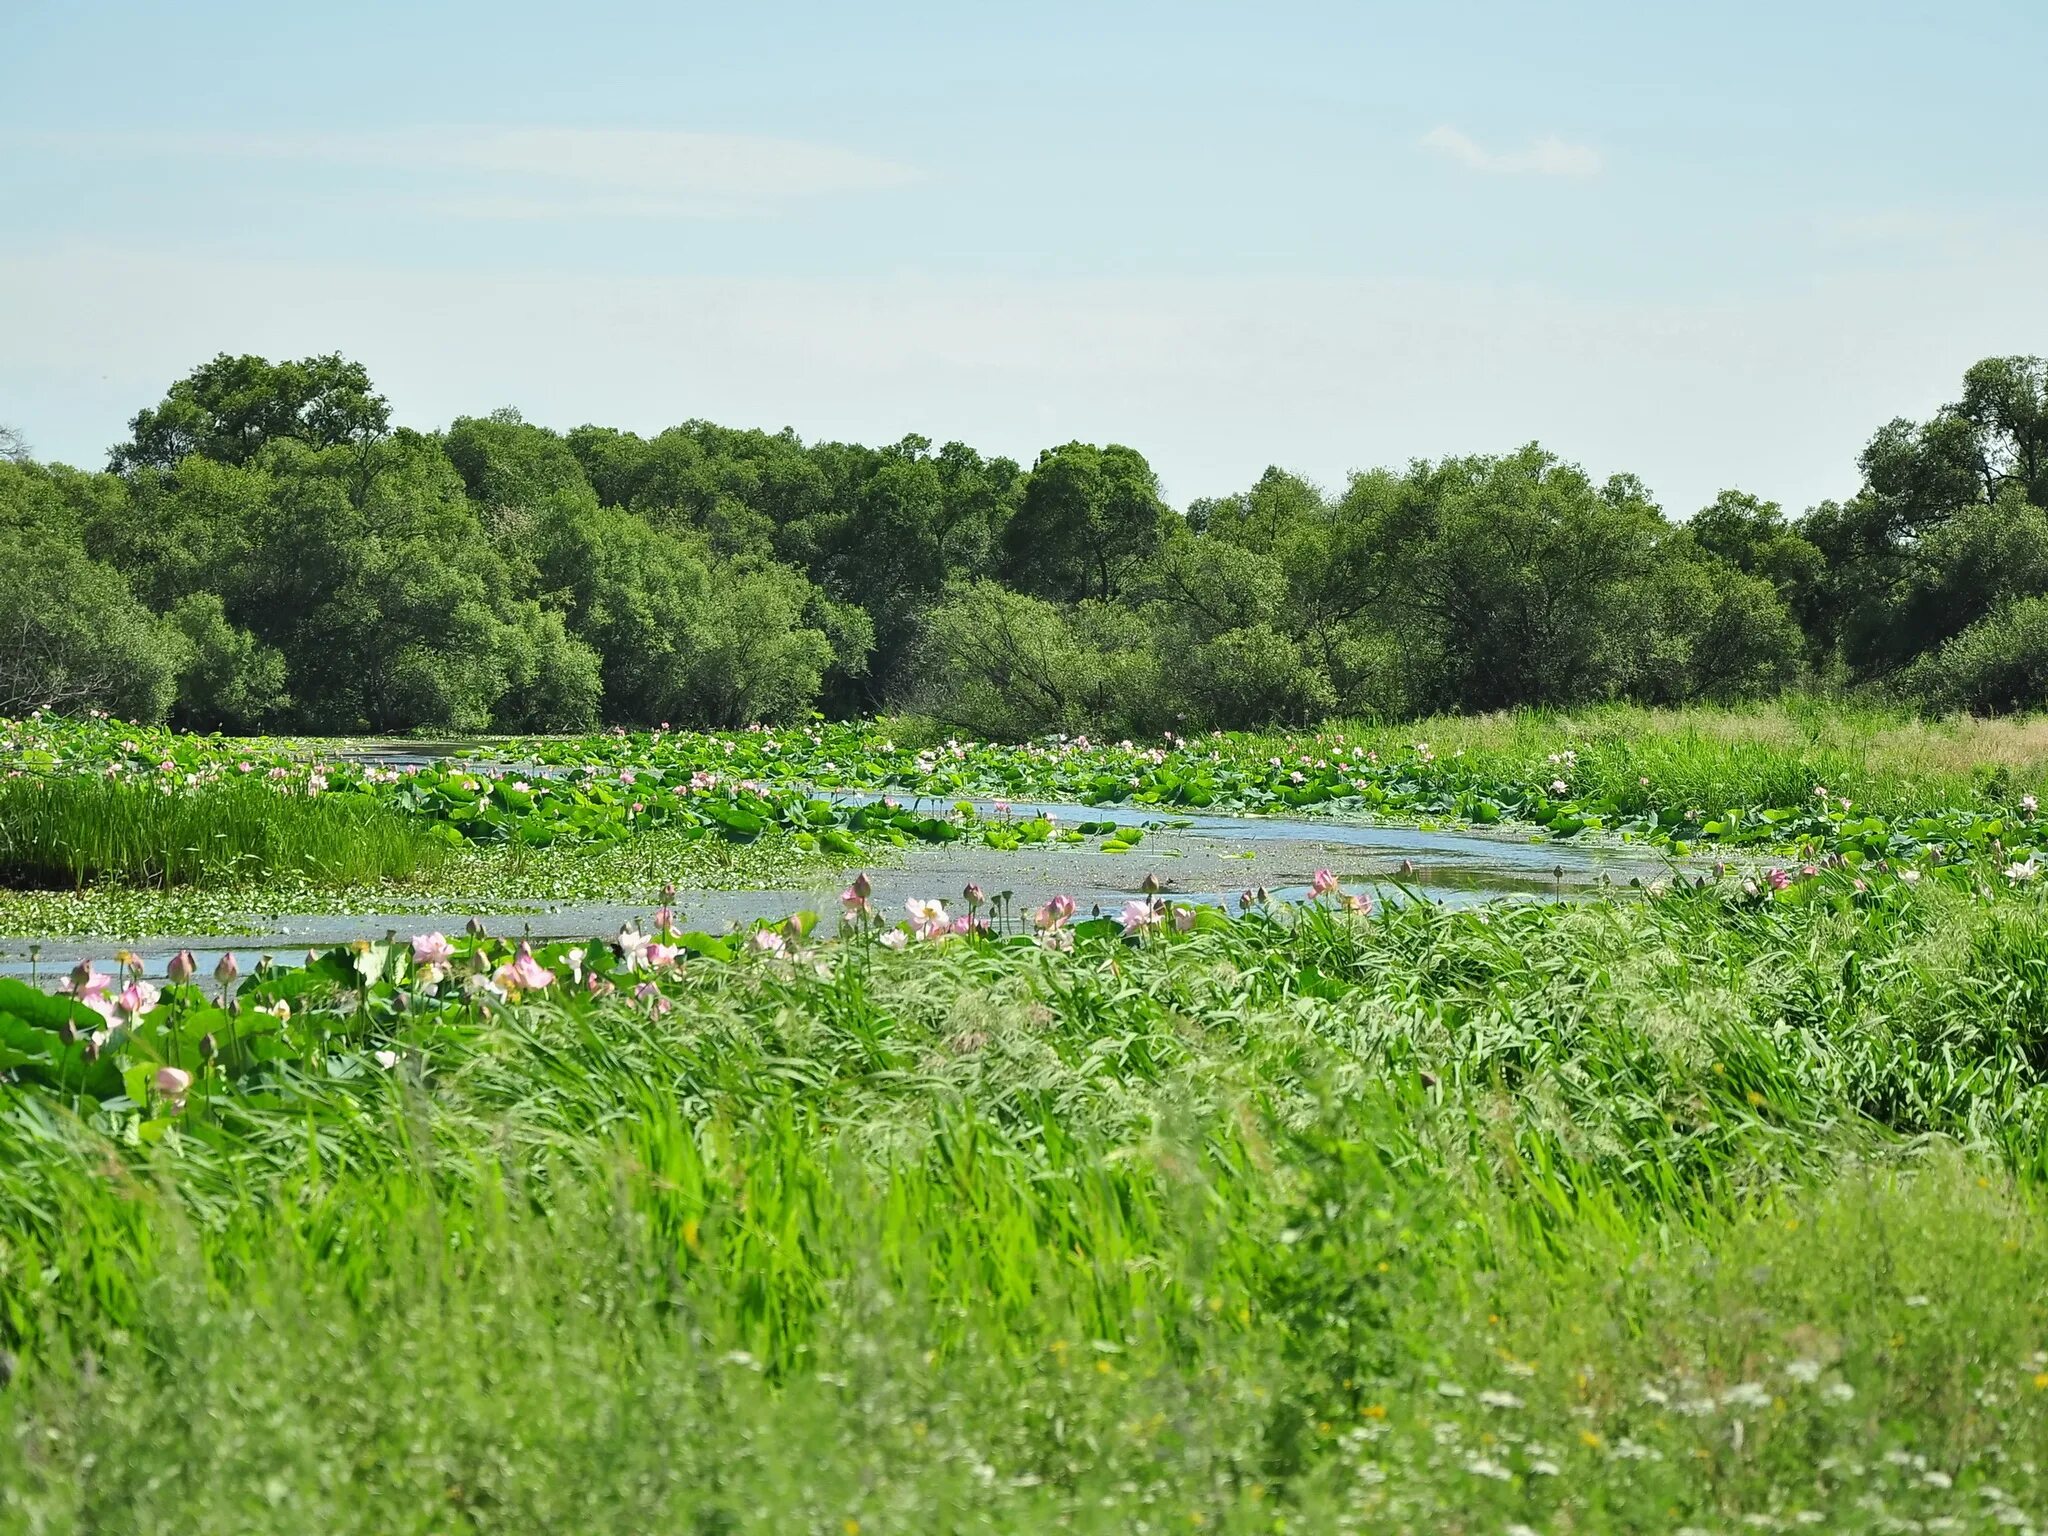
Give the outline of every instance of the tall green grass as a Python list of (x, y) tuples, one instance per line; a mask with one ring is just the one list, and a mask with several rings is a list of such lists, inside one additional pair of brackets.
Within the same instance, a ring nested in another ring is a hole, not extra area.
[(2048, 718), (1924, 720), (1903, 712), (1838, 700), (1791, 697), (1745, 706), (1654, 709), (1628, 705), (1435, 717), (1397, 724), (1333, 722), (1318, 732), (1235, 736), (1245, 753), (1293, 755), (1335, 735), (1395, 757), (1426, 741), (1442, 761), (1462, 752), (1470, 772), (1523, 783), (1561, 776), (1552, 756), (1572, 752), (1578, 758), (1564, 773), (1579, 794), (1631, 802), (1644, 778), (1664, 804), (1693, 804), (1710, 813), (1736, 806), (1801, 806), (1819, 784), (1887, 817), (1986, 802), (2016, 804), (2023, 791), (2048, 796)]
[(100, 883), (119, 883), (155, 889), (288, 874), (338, 884), (409, 877), (438, 862), (445, 852), (422, 825), (357, 795), (288, 796), (256, 783), (218, 783), (170, 789), (89, 776), (0, 780), (0, 885), (32, 889), (77, 889)]
[(1084, 939), (1073, 956), (959, 943), (901, 954), (847, 944), (792, 962), (689, 963), (661, 1013), (631, 1002), (367, 1013), (356, 996), (298, 995), (320, 1052), (191, 1103), (158, 1143), (74, 1118), (60, 1095), (0, 1090), (0, 1324), (22, 1359), (0, 1402), (0, 1529), (930, 1531), (1650, 1530), (1991, 1522), (2044, 1509), (2048, 1434), (2048, 1053), (2042, 1050), (2048, 915), (2033, 897), (1926, 890), (1875, 903), (1731, 908), (1707, 891), (1639, 903), (1255, 923), (1138, 945)]

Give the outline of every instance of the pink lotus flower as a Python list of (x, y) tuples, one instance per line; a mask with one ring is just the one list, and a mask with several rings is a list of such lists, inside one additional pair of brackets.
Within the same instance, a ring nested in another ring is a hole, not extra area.
[(1177, 906), (1172, 911), (1173, 924), (1177, 932), (1190, 932), (1195, 925), (1196, 914), (1192, 907)]
[(115, 1000), (115, 1008), (132, 1023), (155, 1007), (160, 999), (159, 989), (145, 981), (136, 978), (127, 984)]
[(679, 962), (682, 952), (680, 947), (656, 941), (647, 943), (645, 950), (645, 960), (650, 967), (658, 970), (673, 966)]
[(911, 898), (905, 904), (910, 921), (919, 938), (927, 940), (951, 933), (951, 919), (942, 901)]
[(750, 940), (751, 947), (759, 953), (774, 956), (785, 955), (788, 946), (782, 935), (773, 929), (760, 929), (753, 934)]
[(1072, 897), (1064, 894), (1057, 894), (1049, 900), (1034, 913), (1033, 920), (1036, 927), (1048, 932), (1058, 929), (1071, 919), (1075, 910), (1075, 904)]
[(1134, 899), (1125, 904), (1119, 915), (1126, 936), (1141, 935), (1160, 923), (1160, 913), (1150, 900)]
[(158, 1068), (152, 1078), (152, 1085), (156, 1092), (168, 1098), (179, 1099), (191, 1088), (193, 1080), (190, 1073), (174, 1066), (165, 1065)]
[(845, 918), (859, 920), (871, 915), (872, 907), (867, 897), (854, 886), (850, 886), (839, 894), (839, 899)]
[(1315, 870), (1312, 880), (1312, 890), (1315, 896), (1320, 897), (1328, 895), (1338, 890), (1340, 882), (1332, 871), (1326, 868)]
[(415, 935), (411, 941), (412, 958), (416, 966), (444, 966), (450, 961), (454, 952), (451, 944), (443, 934), (436, 932), (424, 935)]
[(111, 976), (97, 972), (90, 960), (80, 960), (70, 974), (72, 996), (82, 1002), (104, 993), (111, 983)]
[(1790, 875), (1781, 868), (1773, 868), (1766, 873), (1766, 881), (1772, 891), (1781, 891), (1789, 887), (1791, 880)]
[(878, 942), (884, 947), (899, 951), (906, 948), (910, 937), (902, 928), (892, 928), (879, 936)]
[(492, 979), (497, 987), (508, 994), (543, 991), (555, 981), (554, 973), (541, 966), (533, 955), (528, 944), (521, 942), (512, 961), (499, 967)]
[(1373, 898), (1370, 894), (1347, 894), (1343, 899), (1345, 910), (1353, 915), (1362, 916), (1370, 916), (1376, 908)]

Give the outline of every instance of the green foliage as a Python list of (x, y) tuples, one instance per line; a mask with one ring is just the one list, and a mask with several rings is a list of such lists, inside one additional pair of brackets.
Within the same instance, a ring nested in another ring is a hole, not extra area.
[[(113, 454), (113, 475), (0, 462), (0, 528), (74, 543), (127, 579), (132, 597), (160, 616), (201, 595), (219, 600), (221, 629), (186, 610), (211, 658), (178, 704), (180, 721), (245, 728), (268, 712), (320, 730), (576, 729), (592, 721), (713, 725), (920, 707), (987, 733), (1261, 726), (1346, 714), (1398, 719), (1446, 710), (1741, 699), (1805, 682), (1882, 686), (2004, 606), (2048, 592), (2043, 361), (1990, 358), (1967, 371), (1960, 398), (1924, 423), (1890, 422), (1864, 450), (1858, 493), (1790, 520), (1777, 505), (1732, 489), (1676, 528), (1632, 475), (1597, 480), (1537, 446), (1360, 473), (1336, 496), (1274, 467), (1243, 492), (1169, 509), (1143, 456), (1129, 447), (1071, 443), (1042, 452), (1031, 468), (912, 434), (881, 448), (687, 422), (647, 437), (590, 425), (559, 435), (505, 408), (430, 436), (394, 429), (361, 367), (334, 356), (283, 363), (222, 356), (179, 381)], [(1002, 637), (961, 604), (988, 581), (1050, 609), (1012, 606), (1022, 636)], [(961, 649), (975, 635), (997, 648), (984, 663)]]
[(2004, 714), (2036, 710), (2048, 703), (2048, 597), (2028, 597), (2014, 601), (1967, 628), (1935, 652), (1919, 659), (1901, 678), (1901, 690), (1933, 710)]
[(1003, 573), (1019, 590), (1053, 599), (1115, 601), (1164, 539), (1170, 514), (1159, 498), (1157, 479), (1140, 453), (1118, 444), (1101, 448), (1076, 442), (1043, 453), (1032, 470), (1017, 511), (1005, 528)]
[(223, 353), (175, 383), (159, 406), (142, 410), (131, 422), (132, 439), (110, 451), (110, 466), (116, 470), (146, 468), (173, 470), (193, 455), (231, 466), (249, 463), (273, 440), (292, 439), (320, 448), (363, 448), (383, 435), (389, 422), (388, 403), (374, 392), (364, 367), (333, 354), (274, 364), (255, 356), (232, 357)]
[[(1823, 1529), (2021, 1516), (2048, 1494), (2042, 1470), (2013, 1451), (2048, 1434), (2048, 1363), (2040, 1357), (2047, 1082), (2031, 1022), (2048, 932), (2034, 895), (1854, 889), (1840, 879), (1819, 902), (1748, 905), (1718, 889), (1626, 902), (1445, 912), (1420, 904), (1365, 921), (1310, 907), (1128, 939), (1086, 924), (1068, 953), (1011, 933), (908, 945), (778, 932), (793, 957), (692, 933), (648, 970), (600, 943), (539, 945), (522, 973), (511, 944), (458, 940), (448, 975), (424, 976), (407, 945), (363, 945), (247, 976), (232, 1014), (214, 987), (167, 985), (87, 1063), (59, 1028), (96, 1029), (92, 1013), (1, 984), (0, 1229), (11, 1279), (0, 1312), (15, 1379), (0, 1391), (0, 1520), (54, 1528), (249, 1530), (290, 1509), (326, 1529), (1085, 1529), (1662, 1528), (1773, 1511)], [(156, 1087), (160, 1066), (191, 1074), (176, 1095)]]
[(246, 732), (258, 730), (287, 711), (290, 702), (285, 690), (286, 664), (282, 654), (227, 622), (221, 597), (211, 592), (193, 592), (175, 602), (166, 618), (183, 640), (187, 652), (179, 673), (177, 699), (172, 711), (173, 724), (185, 727), (215, 725)]
[(182, 646), (179, 637), (136, 602), (119, 572), (93, 560), (71, 536), (34, 527), (0, 528), (0, 713), (25, 713), (38, 709), (115, 711), (149, 723), (162, 720), (176, 693)]
[(298, 875), (327, 884), (405, 878), (440, 857), (442, 847), (425, 828), (360, 795), (285, 795), (258, 783), (216, 783), (190, 788), (141, 785), (95, 777), (0, 779), (0, 885), (71, 890), (102, 882), (157, 888), (239, 878)]

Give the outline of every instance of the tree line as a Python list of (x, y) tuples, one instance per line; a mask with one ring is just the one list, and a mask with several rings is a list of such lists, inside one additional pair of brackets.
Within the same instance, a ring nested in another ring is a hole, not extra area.
[(1881, 691), (1931, 710), (2011, 711), (2048, 705), (2048, 369), (2041, 358), (1990, 358), (1967, 370), (1959, 399), (1927, 420), (1886, 423), (1861, 455), (1856, 494), (1794, 515), (1738, 490), (1675, 522), (1632, 474), (1597, 481), (1538, 446), (1357, 473), (1336, 493), (1276, 468), (1241, 493), (1169, 508), (1142, 453), (1122, 445), (1063, 444), (1030, 465), (915, 436), (878, 448), (688, 422), (650, 437), (592, 425), (557, 434), (504, 409), (429, 434), (396, 427), (363, 366), (336, 355), (281, 362), (220, 355), (136, 415), (102, 472), (36, 462), (12, 433), (0, 444), (0, 713), (103, 708), (133, 719), (242, 731), (567, 730), (604, 723), (736, 726), (803, 715), (913, 709), (975, 734), (1016, 738), (1051, 730), (1160, 731), (1621, 699), (1670, 704), (1756, 696), (1799, 684)]

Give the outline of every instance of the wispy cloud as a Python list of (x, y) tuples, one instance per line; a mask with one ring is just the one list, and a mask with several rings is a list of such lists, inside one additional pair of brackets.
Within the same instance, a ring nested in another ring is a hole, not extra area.
[(1581, 178), (1597, 175), (1603, 167), (1603, 158), (1596, 148), (1547, 135), (1518, 150), (1504, 152), (1491, 150), (1460, 130), (1442, 124), (1423, 136), (1421, 146), (1447, 156), (1469, 169), (1487, 173)]
[(42, 136), (38, 142), (52, 149), (195, 160), (291, 162), (437, 178), (435, 202), (448, 212), (475, 217), (740, 217), (762, 214), (802, 199), (894, 189), (922, 179), (915, 167), (833, 145), (762, 136), (665, 130), (547, 127), (443, 126), (356, 133), (269, 136), (207, 134)]

